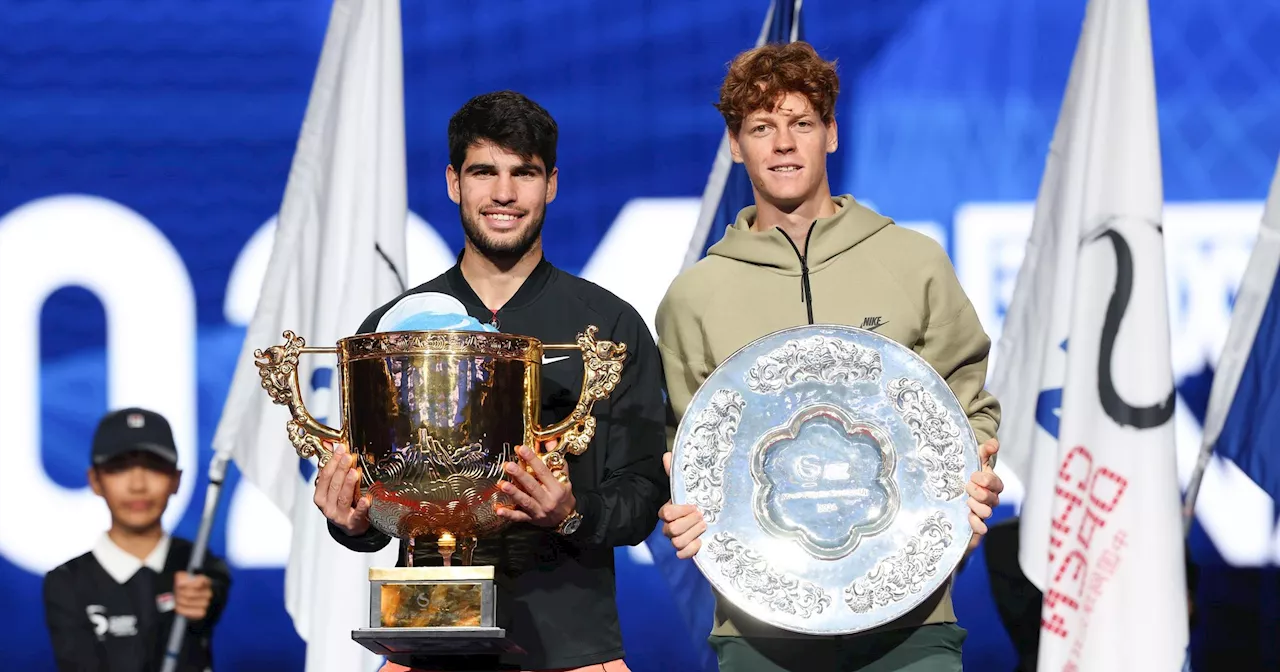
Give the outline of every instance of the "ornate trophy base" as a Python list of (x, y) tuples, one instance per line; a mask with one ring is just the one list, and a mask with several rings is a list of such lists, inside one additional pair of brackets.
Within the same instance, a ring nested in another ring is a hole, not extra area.
[(519, 646), (507, 638), (505, 630), (496, 626), (496, 605), (493, 566), (447, 566), (431, 567), (376, 568), (370, 570), (370, 627), (352, 631), (352, 638), (366, 648), (392, 662), (414, 668), (433, 670), (495, 671), (520, 668), (500, 665), (499, 658), (503, 653), (524, 653)]

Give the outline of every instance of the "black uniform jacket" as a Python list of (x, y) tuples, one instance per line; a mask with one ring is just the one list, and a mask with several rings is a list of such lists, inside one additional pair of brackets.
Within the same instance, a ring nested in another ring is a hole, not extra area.
[[(104, 538), (96, 548), (48, 572), (44, 582), (45, 614), (57, 666), (62, 672), (156, 672), (160, 671), (175, 615), (173, 589), (175, 572), (187, 570), (193, 544), (186, 540), (170, 537), (162, 566), (158, 555), (152, 562), (140, 563), (125, 556), (124, 552)], [(214, 628), (226, 604), (231, 578), (225, 562), (207, 553), (201, 573), (211, 577), (213, 597), (205, 618), (188, 624), (177, 668), (181, 672), (203, 672), (213, 668), (211, 639)]]

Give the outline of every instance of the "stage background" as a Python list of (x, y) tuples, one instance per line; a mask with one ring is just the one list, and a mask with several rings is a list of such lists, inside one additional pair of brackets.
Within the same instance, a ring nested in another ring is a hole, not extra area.
[[(41, 573), (89, 547), (106, 523), (99, 503), (85, 494), (88, 445), (94, 423), (116, 398), (156, 397), (178, 429), (186, 480), (166, 519), (179, 535), (195, 535), (216, 426), (271, 239), (263, 230), (279, 205), (328, 16), (329, 3), (314, 1), (8, 0), (0, 13), (0, 255), (14, 279), (0, 286), (0, 426), (4, 432), (0, 473), (0, 657), (6, 669), (53, 669), (40, 598)], [(550, 209), (545, 234), (549, 260), (616, 290), (650, 317), (684, 248), (723, 125), (712, 105), (726, 61), (756, 39), (768, 0), (403, 3), (410, 208), (420, 220), (412, 272), (419, 282), (439, 272), (462, 242), (455, 209), (443, 190), (446, 120), (470, 95), (501, 88), (517, 88), (545, 105), (561, 124), (560, 196)], [(833, 186), (944, 242), (993, 339), (1009, 297), (1083, 13), (1084, 0), (808, 1), (805, 34), (820, 52), (841, 62), (840, 151), (830, 161)], [(1151, 5), (1163, 156), (1182, 477), (1190, 473), (1212, 374), (1280, 144), (1280, 3), (1162, 0)], [(1279, 668), (1280, 540), (1273, 503), (1230, 466), (1215, 462), (1206, 481), (1191, 549), (1204, 572), (1193, 639), (1196, 669)], [(283, 608), (283, 564), (289, 540), (277, 513), (232, 471), (210, 547), (233, 564), (235, 589), (214, 643), (220, 670), (301, 669), (302, 647)], [(619, 597), (631, 668), (640, 672), (698, 669), (705, 632), (687, 632), (653, 554), (667, 551), (657, 535), (645, 546), (618, 550)], [(994, 613), (981, 554), (960, 574), (955, 594), (971, 670), (1011, 670), (1012, 648)], [(1013, 482), (1002, 516), (1014, 511), (1020, 488)]]

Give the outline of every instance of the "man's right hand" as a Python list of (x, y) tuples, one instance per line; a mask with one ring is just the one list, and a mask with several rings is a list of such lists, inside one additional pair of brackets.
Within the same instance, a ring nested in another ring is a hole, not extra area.
[(350, 536), (363, 535), (370, 527), (368, 512), (371, 502), (371, 495), (358, 495), (362, 470), (355, 463), (355, 458), (344, 444), (325, 442), (326, 447), (332, 451), (332, 455), (317, 477), (313, 501), (327, 519)]
[[(677, 551), (677, 557), (684, 559), (692, 558), (700, 549), (701, 543), (699, 537), (706, 531), (707, 525), (696, 505), (675, 505), (669, 500), (659, 511), (659, 517), (664, 521), (663, 532), (672, 542)], [(668, 452), (663, 456), (664, 468), (670, 477), (672, 453)]]

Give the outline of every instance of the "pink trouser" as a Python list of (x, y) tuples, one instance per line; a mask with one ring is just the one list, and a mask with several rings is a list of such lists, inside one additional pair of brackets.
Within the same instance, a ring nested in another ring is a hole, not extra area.
[[(581, 667), (571, 668), (560, 668), (552, 670), (524, 671), (528, 672), (631, 672), (622, 659)], [(426, 670), (419, 670), (387, 662), (378, 672), (431, 672)]]

